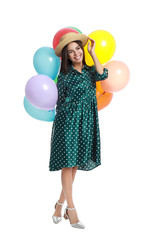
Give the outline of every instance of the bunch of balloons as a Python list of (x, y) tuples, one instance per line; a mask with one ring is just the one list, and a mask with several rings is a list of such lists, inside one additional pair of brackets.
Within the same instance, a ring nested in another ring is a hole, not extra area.
[[(55, 35), (53, 39), (53, 48), (49, 47), (42, 47), (37, 50), (34, 55), (33, 60), (33, 64), (35, 69), (38, 74), (29, 79), (26, 85), (25, 90), (24, 105), (25, 109), (29, 115), (36, 119), (46, 121), (53, 121), (55, 117), (55, 106), (58, 100), (57, 79), (60, 69), (61, 60), (55, 54), (54, 50), (58, 44), (61, 37), (65, 34), (69, 32), (82, 33), (79, 29), (72, 27), (67, 27), (58, 31)], [(116, 49), (116, 45), (114, 37), (108, 32), (103, 30), (97, 30), (87, 35), (91, 38), (94, 39), (96, 43), (95, 52), (101, 64), (107, 63), (103, 66), (108, 69), (108, 78), (103, 81), (96, 81), (96, 91), (97, 103), (98, 111), (102, 109), (108, 105), (111, 101), (113, 96), (113, 92), (119, 91), (125, 87), (128, 83), (130, 77), (130, 73), (129, 69), (126, 64), (121, 61), (113, 61), (107, 62), (112, 58), (114, 54)], [(90, 66), (95, 65), (87, 49), (87, 44), (84, 48), (85, 54), (85, 58), (86, 64)]]
[(57, 87), (54, 81), (55, 81), (56, 78), (59, 72), (60, 64), (60, 60), (55, 54), (54, 49), (53, 49), (49, 47), (40, 47), (35, 53), (33, 59), (33, 64), (35, 69), (38, 74), (30, 78), (27, 83), (25, 89), (24, 105), (25, 109), (30, 116), (39, 120), (48, 121), (53, 121), (55, 114), (54, 108), (57, 101), (58, 95)]

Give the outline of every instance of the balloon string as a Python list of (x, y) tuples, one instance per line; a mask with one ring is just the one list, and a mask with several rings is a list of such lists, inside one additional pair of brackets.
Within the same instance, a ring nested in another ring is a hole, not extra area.
[(104, 92), (97, 98), (97, 102), (98, 100), (105, 92)]

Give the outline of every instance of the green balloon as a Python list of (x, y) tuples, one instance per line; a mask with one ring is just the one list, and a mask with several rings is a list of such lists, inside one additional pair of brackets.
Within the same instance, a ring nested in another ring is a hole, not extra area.
[(74, 27), (70, 26), (66, 28), (70, 28), (74, 29), (80, 33), (83, 33), (78, 29)]
[(54, 81), (55, 83), (56, 85), (57, 83), (58, 76), (57, 76)]

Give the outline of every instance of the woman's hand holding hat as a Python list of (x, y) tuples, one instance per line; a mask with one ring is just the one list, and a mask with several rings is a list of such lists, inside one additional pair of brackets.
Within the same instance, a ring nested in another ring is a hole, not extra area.
[(97, 56), (95, 52), (95, 46), (96, 44), (95, 40), (94, 40), (89, 37), (87, 38), (91, 41), (89, 43), (88, 41), (87, 49), (88, 47), (88, 51), (92, 58), (96, 69), (99, 74), (103, 74), (103, 67), (100, 62), (98, 58), (97, 57)]
[(94, 40), (89, 37), (87, 38), (91, 41), (89, 41), (87, 46), (89, 54), (90, 54), (92, 57), (93, 53), (95, 53), (95, 46), (96, 44), (95, 40)]

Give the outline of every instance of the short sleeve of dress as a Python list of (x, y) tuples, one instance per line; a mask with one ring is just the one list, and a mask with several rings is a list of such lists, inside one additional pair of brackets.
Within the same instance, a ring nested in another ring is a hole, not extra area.
[(95, 66), (94, 64), (91, 68), (92, 76), (94, 77), (95, 81), (101, 81), (106, 79), (107, 77), (108, 79), (108, 69), (106, 68), (103, 69), (103, 73), (102, 74), (98, 73), (95, 67)]
[(64, 103), (66, 96), (66, 89), (64, 80), (64, 76), (60, 73), (57, 79), (57, 84), (56, 84), (58, 92), (58, 98), (57, 102), (56, 111), (58, 110), (60, 106)]

